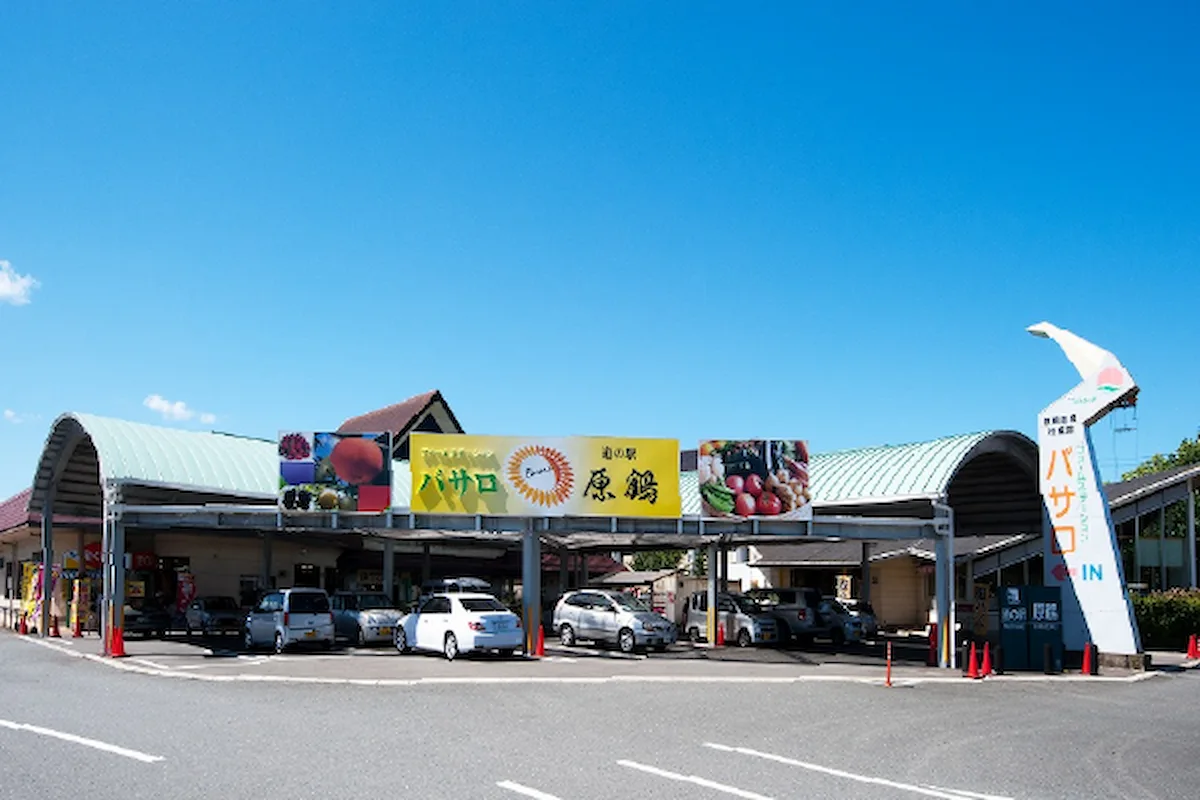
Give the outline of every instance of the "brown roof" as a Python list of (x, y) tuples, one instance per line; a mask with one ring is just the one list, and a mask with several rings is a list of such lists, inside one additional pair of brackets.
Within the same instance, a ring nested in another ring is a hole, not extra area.
[[(32, 492), (31, 488), (22, 491), (10, 498), (0, 502), (0, 532), (4, 532), (9, 530), (27, 525), (41, 526), (42, 514), (30, 514), (29, 509), (29, 502)], [(100, 520), (95, 518), (55, 514), (54, 519), (57, 524), (83, 525), (100, 524)]]
[(390, 432), (397, 437), (407, 433), (420, 415), (435, 402), (442, 402), (457, 427), (457, 421), (439, 391), (433, 390), (410, 398), (390, 406), (347, 419), (338, 429), (338, 433), (373, 433)]

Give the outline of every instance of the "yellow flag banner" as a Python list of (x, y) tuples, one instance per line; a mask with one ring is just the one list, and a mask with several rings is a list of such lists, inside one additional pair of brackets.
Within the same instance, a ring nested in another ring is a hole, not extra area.
[(609, 437), (534, 438), (414, 433), (410, 437), (412, 492), (410, 507), (414, 513), (544, 517), (579, 516), (676, 518), (681, 512), (679, 485), (679, 448), (677, 440)]

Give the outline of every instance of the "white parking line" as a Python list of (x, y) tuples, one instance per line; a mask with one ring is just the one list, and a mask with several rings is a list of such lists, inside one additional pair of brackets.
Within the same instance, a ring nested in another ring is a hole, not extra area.
[(496, 785), (501, 788), (539, 800), (561, 800), (556, 796), (510, 781), (499, 781)]
[(131, 659), (131, 661), (145, 665), (155, 669), (168, 670), (171, 668), (147, 659), (137, 658)]
[(152, 763), (165, 760), (163, 756), (157, 756), (80, 736), (37, 726), (0, 719), (0, 728), (6, 728), (16, 731), (23, 731), (54, 738), (118, 755), (147, 763)]
[(961, 796), (965, 798), (973, 798), (976, 800), (1013, 800), (1013, 798), (996, 795), (988, 794), (956, 789), (950, 789), (929, 785), (923, 785), (927, 788), (939, 791), (947, 792)]
[(879, 785), (945, 800), (964, 800), (964, 797), (978, 797), (987, 800), (1013, 800), (1012, 798), (970, 794), (959, 790), (941, 789), (910, 784), (858, 774), (793, 759), (744, 747), (734, 747), (705, 741), (704, 746), (721, 751), (741, 754), (776, 762), (862, 783)]
[(684, 775), (657, 768), (652, 766), (626, 760), (617, 760), (619, 765), (635, 769), (668, 779), (689, 783), (751, 800), (772, 800), (772, 798), (746, 790), (713, 781), (693, 775)]

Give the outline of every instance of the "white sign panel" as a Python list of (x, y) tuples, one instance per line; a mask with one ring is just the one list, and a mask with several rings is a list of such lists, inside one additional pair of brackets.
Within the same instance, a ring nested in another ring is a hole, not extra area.
[(1136, 654), (1141, 648), (1132, 609), (1127, 597), (1117, 544), (1088, 429), (1114, 407), (1132, 402), (1138, 387), (1113, 354), (1046, 322), (1029, 328), (1032, 333), (1056, 340), (1085, 380), (1042, 411), (1038, 427), (1041, 491), (1045, 507), (1044, 581), (1047, 586), (1061, 586), (1064, 645), (1068, 650), (1081, 650), (1089, 641), (1105, 653)]

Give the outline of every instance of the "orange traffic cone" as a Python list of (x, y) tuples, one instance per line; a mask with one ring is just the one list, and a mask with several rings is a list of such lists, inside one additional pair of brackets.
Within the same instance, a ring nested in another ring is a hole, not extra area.
[(545, 646), (544, 641), (545, 637), (544, 628), (539, 627), (536, 648), (536, 657), (545, 657)]
[(1200, 642), (1198, 642), (1197, 634), (1192, 634), (1189, 638), (1187, 653), (1187, 658), (1192, 659), (1200, 659)]
[(975, 643), (972, 641), (969, 654), (969, 666), (967, 676), (970, 679), (978, 679), (982, 677), (979, 671), (977, 658), (976, 647)]
[(72, 638), (82, 638), (83, 635), (82, 630), (82, 614), (77, 612), (75, 618), (73, 627)]
[(126, 656), (123, 639), (123, 630), (120, 628), (114, 628), (112, 634), (110, 651), (109, 655), (114, 658), (122, 657)]
[(980, 670), (980, 677), (985, 678), (993, 674), (990, 652), (990, 642), (985, 642), (981, 667)]
[(1092, 670), (1093, 666), (1092, 661), (1092, 646), (1089, 641), (1085, 646), (1083, 653), (1083, 660), (1081, 669), (1081, 673), (1086, 676), (1093, 674)]
[(725, 633), (723, 623), (719, 623), (717, 629), (716, 646), (725, 646)]
[[(28, 635), (28, 627), (26, 618), (25, 614), (21, 614), (19, 620), (18, 633), (21, 635)], [(1193, 641), (1194, 643), (1194, 636)]]
[(51, 619), (49, 635), (52, 638), (61, 638), (61, 634), (59, 628), (57, 615), (52, 615)]

